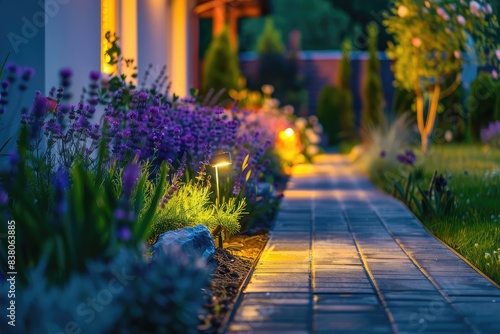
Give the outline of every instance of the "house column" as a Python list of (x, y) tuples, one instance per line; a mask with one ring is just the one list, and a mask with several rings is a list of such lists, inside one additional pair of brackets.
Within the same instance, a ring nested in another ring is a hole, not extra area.
[(125, 74), (128, 82), (132, 81), (136, 85), (137, 80), (131, 77), (132, 74), (137, 73), (134, 69), (138, 64), (138, 55), (137, 48), (138, 30), (137, 23), (138, 19), (137, 14), (137, 0), (121, 0), (119, 4), (119, 33), (118, 37), (121, 39), (117, 42), (121, 47), (122, 56), (124, 60), (123, 62), (119, 63), (119, 70), (120, 74)]
[(171, 25), (170, 33), (171, 39), (171, 43), (168, 47), (169, 49), (171, 62), (169, 67), (171, 76), (172, 88), (170, 92), (182, 97), (188, 95), (192, 77), (191, 72), (191, 55), (193, 39), (191, 32), (191, 25), (193, 1), (185, 0), (171, 0), (171, 13), (170, 17)]

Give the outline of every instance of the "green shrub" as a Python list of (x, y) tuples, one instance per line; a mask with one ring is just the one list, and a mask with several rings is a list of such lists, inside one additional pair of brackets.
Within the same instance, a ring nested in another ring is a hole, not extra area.
[(280, 31), (274, 28), (274, 24), (272, 18), (267, 18), (262, 34), (259, 38), (257, 42), (257, 48), (256, 50), (259, 55), (270, 54), (284, 54), (285, 50), (285, 46), (282, 41), (282, 37)]
[[(89, 261), (87, 273), (72, 273), (65, 286), (49, 286), (42, 263), (26, 272), (30, 283), (16, 294), (16, 330), (21, 333), (66, 333), (70, 327), (72, 332), (93, 333), (197, 333), (198, 315), (204, 300), (202, 290), (208, 287), (209, 273), (203, 262), (197, 259), (192, 259), (176, 247), (168, 247), (152, 261), (147, 260), (135, 250), (123, 249), (107, 263), (100, 261)], [(4, 280), (1, 284), (2, 292), (0, 299), (3, 306), (7, 295), (4, 291), (10, 284)], [(0, 332), (5, 333), (11, 332), (6, 320), (0, 324)]]
[(258, 73), (257, 88), (263, 85), (272, 85), (274, 88), (274, 96), (281, 101), (285, 100), (288, 73), (287, 74), (288, 66), (285, 54), (285, 47), (282, 41), (281, 34), (274, 26), (272, 19), (267, 19), (262, 33), (258, 40), (257, 46), (258, 60)]
[(383, 120), (383, 109), (382, 111), (383, 96), (382, 85), (380, 75), (380, 63), (377, 54), (378, 27), (376, 23), (372, 23), (367, 25), (368, 39), (368, 49), (369, 57), (367, 63), (367, 67), (366, 76), (363, 83), (363, 106), (361, 120), (361, 125), (364, 130), (372, 127), (380, 126)]
[(228, 90), (222, 95), (222, 99), (230, 98), (227, 92), (231, 89), (239, 90), (239, 86), (238, 81), (241, 76), (237, 56), (230, 43), (227, 26), (219, 36), (215, 37), (211, 42), (205, 55), (203, 66), (203, 74), (202, 93), (206, 94), (212, 89), (217, 92), (223, 89)]
[(463, 102), (464, 91), (462, 85), (459, 85), (458, 88), (449, 95), (441, 100), (439, 105), (436, 123), (433, 135), (433, 141), (437, 143), (443, 143), (447, 141), (446, 136), (447, 131), (451, 132), (453, 141), (459, 141), (464, 139), (465, 135), (464, 111), (462, 100)]
[(415, 99), (415, 94), (413, 91), (409, 91), (402, 87), (395, 87), (394, 95), (391, 107), (391, 114), (399, 116), (400, 115), (407, 112), (409, 113), (413, 110), (413, 106)]
[(338, 106), (337, 105), (338, 102), (336, 98), (339, 95), (336, 87), (329, 85), (325, 85), (321, 90), (318, 97), (317, 110), (317, 116), (319, 120), (323, 127), (324, 131), (328, 137), (328, 143), (331, 145), (338, 144), (340, 127), (339, 120)]
[(493, 114), (495, 107), (495, 86), (492, 78), (490, 74), (485, 72), (480, 72), (475, 80), (472, 82), (469, 96), (467, 100), (468, 122), (467, 121), (469, 137), (475, 141), (480, 141), (480, 130), (488, 125), (493, 119)]
[[(47, 283), (64, 284), (73, 272), (86, 273), (88, 260), (99, 258), (106, 259), (115, 254), (122, 245), (137, 246), (147, 238), (147, 234), (158, 203), (166, 183), (167, 165), (163, 163), (157, 176), (153, 179), (146, 165), (142, 169), (137, 165), (131, 164), (122, 170), (115, 168), (101, 172), (102, 168), (98, 167), (96, 172), (86, 170), (78, 161), (70, 170), (60, 168), (46, 186), (46, 197), (36, 196), (27, 186), (33, 162), (27, 154), (27, 128), (23, 125), (18, 147), (19, 153), (11, 167), (11, 172), (1, 176), (10, 201), (0, 204), (0, 212), (6, 210), (9, 216), (16, 223), (16, 267), (20, 284), (26, 283), (26, 274), (31, 266), (37, 265), (43, 258), (46, 263)], [(3, 263), (7, 263), (7, 247), (0, 249), (0, 258)], [(101, 162), (105, 155), (104, 142), (102, 140), (98, 166), (103, 166)], [(1, 224), (0, 233), (7, 233), (7, 224)], [(7, 270), (6, 266), (2, 266), (2, 270)]]
[(350, 41), (347, 40), (342, 43), (342, 58), (339, 65), (338, 76), (338, 92), (336, 96), (339, 116), (340, 133), (339, 135), (341, 139), (352, 140), (357, 138), (355, 124), (352, 93), (350, 88), (352, 71), (351, 66), (350, 52), (352, 47)]
[(500, 120), (500, 86), (498, 83), (495, 88), (495, 105), (493, 117), (493, 120), (497, 121)]

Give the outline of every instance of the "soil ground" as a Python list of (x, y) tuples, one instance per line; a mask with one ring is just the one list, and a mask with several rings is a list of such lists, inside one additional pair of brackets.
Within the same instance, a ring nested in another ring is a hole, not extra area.
[(259, 255), (267, 240), (267, 233), (262, 233), (253, 236), (243, 235), (239, 235), (232, 238), (224, 243), (224, 249), (217, 248), (214, 255), (209, 264), (213, 269), (210, 288), (205, 292), (207, 300), (200, 315), (199, 333), (208, 334), (217, 332), (227, 314), (232, 308), (240, 288), (251, 269), (255, 260)]

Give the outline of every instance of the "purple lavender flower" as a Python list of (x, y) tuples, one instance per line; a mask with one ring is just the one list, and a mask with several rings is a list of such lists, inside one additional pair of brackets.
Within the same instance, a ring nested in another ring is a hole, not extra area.
[(98, 71), (91, 71), (89, 75), (90, 80), (95, 81), (99, 80), (101, 76), (101, 73)]
[(15, 64), (9, 63), (8, 63), (5, 68), (7, 76), (7, 81), (11, 84), (15, 82), (19, 74), (19, 70), (17, 66)]
[(123, 189), (124, 197), (126, 198), (130, 198), (135, 187), (138, 178), (140, 174), (140, 166), (136, 164), (130, 164), (124, 168), (122, 176)]
[(72, 68), (62, 68), (59, 73), (62, 79), (68, 79), (72, 77), (73, 73), (74, 72), (70, 69)]
[(18, 165), (21, 160), (21, 156), (18, 154), (17, 150), (14, 149), (9, 155), (9, 159), (8, 159), (11, 166), (14, 167)]
[(381, 158), (385, 158), (386, 156), (386, 151), (385, 150), (381, 150), (380, 152), (380, 156)]
[(413, 166), (416, 160), (416, 157), (413, 151), (411, 150), (407, 150), (406, 149), (405, 154), (398, 154), (397, 156), (397, 160), (401, 163), (407, 165)]
[(65, 194), (66, 189), (70, 186), (70, 180), (69, 173), (68, 169), (64, 167), (60, 167), (56, 172), (54, 176), (53, 182), (55, 193), (54, 198), (55, 196), (55, 204), (54, 202), (55, 210), (55, 224), (60, 226), (61, 222), (61, 216), (66, 212), (67, 208), (67, 203), (66, 199)]
[(23, 70), (22, 76), (21, 77), (23, 81), (29, 81), (35, 74), (35, 70), (33, 68), (27, 67)]
[(0, 188), (0, 206), (5, 206), (8, 202), (8, 195), (6, 191)]
[(121, 226), (123, 227), (119, 227), (116, 234), (118, 239), (122, 241), (128, 241), (131, 239), (132, 235), (132, 233), (130, 227), (126, 226)]

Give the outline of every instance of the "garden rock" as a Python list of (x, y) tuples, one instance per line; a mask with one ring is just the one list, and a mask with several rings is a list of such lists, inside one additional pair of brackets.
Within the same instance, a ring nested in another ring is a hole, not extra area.
[(202, 225), (197, 225), (196, 227), (188, 228), (184, 228), (164, 233), (159, 236), (157, 241), (153, 246), (153, 257), (165, 247), (177, 246), (190, 257), (196, 257), (201, 258), (206, 261), (209, 261), (212, 257), (215, 251), (215, 247), (212, 236), (206, 226)]

